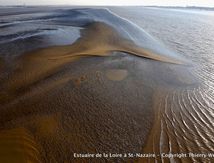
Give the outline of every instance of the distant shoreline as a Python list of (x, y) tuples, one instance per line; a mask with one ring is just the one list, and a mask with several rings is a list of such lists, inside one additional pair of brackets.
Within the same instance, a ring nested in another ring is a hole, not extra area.
[(60, 5), (28, 5), (22, 4), (24, 5), (0, 5), (0, 9), (2, 7), (15, 7), (19, 8), (20, 6), (20, 8), (24, 7), (22, 8), (35, 7), (70, 7), (68, 6), (73, 7), (73, 6), (76, 7), (139, 7), (152, 8), (150, 7), (155, 8), (159, 8), (176, 9), (188, 9), (199, 10), (214, 11), (214, 7), (209, 7), (193, 6), (160, 6), (152, 5), (146, 6), (138, 5), (140, 6), (132, 5), (128, 6), (124, 5), (114, 5), (116, 6), (112, 5), (68, 5), (64, 4)]
[(183, 7), (181, 6), (143, 6), (146, 7), (151, 7), (160, 8), (175, 9), (182, 9), (187, 10), (185, 9), (198, 10), (203, 10), (210, 11), (214, 11), (214, 7), (204, 7), (190, 6)]

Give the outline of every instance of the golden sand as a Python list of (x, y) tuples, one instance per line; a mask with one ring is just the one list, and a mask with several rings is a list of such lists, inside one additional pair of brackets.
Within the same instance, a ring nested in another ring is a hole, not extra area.
[(146, 49), (140, 47), (130, 40), (126, 39), (120, 35), (119, 35), (117, 31), (108, 25), (100, 22), (96, 22), (89, 25), (88, 25), (86, 29), (82, 31), (81, 35), (83, 36), (75, 42), (70, 48), (70, 51), (63, 55), (55, 58), (54, 57), (51, 59), (58, 59), (77, 56), (107, 56), (113, 51), (118, 51), (132, 54), (141, 57), (143, 57), (164, 62), (179, 64), (182, 64), (182, 62), (176, 59), (169, 57), (164, 56), (160, 54), (156, 54)]
[(107, 70), (106, 75), (109, 80), (115, 81), (119, 81), (124, 80), (127, 76), (128, 74), (127, 70), (121, 69), (109, 69), (111, 70)]
[(22, 128), (14, 128), (16, 129), (5, 130), (0, 132), (0, 162), (5, 163), (29, 163), (29, 162), (33, 163), (37, 163), (41, 162), (39, 152), (37, 148), (37, 144), (35, 143), (34, 139), (29, 133), (26, 129)]
[(60, 119), (60, 114), (54, 114), (50, 115), (43, 115), (36, 118), (35, 121), (36, 130), (37, 134), (43, 137), (49, 138), (50, 137), (54, 135), (57, 131), (59, 127)]
[(81, 57), (92, 56), (108, 56), (113, 51), (119, 51), (128, 53), (139, 56), (165, 62), (174, 63), (180, 64), (180, 61), (169, 57), (162, 56), (158, 54), (155, 54), (145, 49), (139, 47), (129, 40), (125, 39), (121, 36), (111, 27), (103, 23), (96, 22), (91, 24), (87, 28), (82, 31), (82, 37), (77, 40), (74, 44), (65, 46), (53, 47), (37, 50), (23, 55), (16, 60), (15, 67), (15, 71), (11, 75), (6, 83), (4, 87), (11, 91), (21, 91), (33, 84), (55, 73), (60, 70), (60, 67), (64, 65)]

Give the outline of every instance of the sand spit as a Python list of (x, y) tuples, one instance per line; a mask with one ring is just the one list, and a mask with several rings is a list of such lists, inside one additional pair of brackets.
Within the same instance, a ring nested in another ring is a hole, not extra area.
[(132, 54), (141, 57), (143, 57), (164, 62), (172, 63), (177, 64), (182, 64), (182, 62), (176, 59), (160, 55), (161, 54), (156, 54), (150, 51), (140, 47), (135, 44), (130, 40), (126, 39), (118, 34), (118, 32), (112, 27), (104, 23), (100, 22), (95, 22), (88, 25), (87, 25), (85, 29), (82, 31), (81, 35), (82, 37), (75, 42), (71, 47), (71, 51), (64, 55), (54, 58), (50, 58), (53, 59), (59, 59), (67, 57), (81, 56), (85, 56), (89, 55), (94, 56), (106, 56), (110, 54), (110, 52), (114, 51), (118, 51)]
[(99, 22), (95, 22), (88, 25), (82, 30), (80, 38), (76, 42), (71, 45), (62, 46), (46, 48), (30, 52), (23, 55), (16, 59), (15, 62), (14, 72), (10, 75), (8, 80), (5, 83), (6, 92), (11, 92), (14, 96), (14, 91), (18, 96), (20, 92), (25, 91), (28, 87), (49, 76), (55, 73), (60, 70), (60, 67), (81, 57), (94, 56), (108, 56), (112, 54), (112, 52), (117, 51), (124, 52), (142, 57), (170, 63), (181, 63), (177, 60), (169, 57), (165, 57), (161, 55), (155, 54), (137, 46), (131, 41), (124, 38), (117, 33), (113, 28), (108, 25), (104, 23)]

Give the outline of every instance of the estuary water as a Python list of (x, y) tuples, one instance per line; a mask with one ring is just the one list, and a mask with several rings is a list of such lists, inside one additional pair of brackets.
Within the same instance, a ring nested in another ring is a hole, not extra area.
[[(214, 127), (213, 123), (214, 119), (214, 24), (214, 12), (212, 11), (191, 10), (185, 9), (181, 10), (157, 8), (149, 8), (147, 9), (139, 7), (140, 8), (126, 8), (131, 14), (125, 10), (114, 10), (115, 12), (120, 14), (138, 25), (154, 36), (170, 48), (182, 55), (191, 62), (191, 73), (199, 79), (201, 83), (197, 86), (192, 88), (173, 89), (175, 90), (166, 91), (164, 96), (162, 89), (161, 92), (161, 99), (154, 107), (155, 112), (158, 112), (156, 124), (153, 128), (152, 135), (149, 139), (147, 146), (144, 148), (144, 152), (154, 152), (157, 154), (166, 153), (166, 154), (170, 153), (174, 154), (179, 153), (184, 153), (188, 156), (180, 158), (176, 157), (168, 159), (160, 156), (156, 158), (157, 161), (184, 162), (212, 162), (214, 158), (206, 156), (214, 150), (213, 136), (214, 134)], [(206, 158), (200, 157), (202, 156), (189, 157), (188, 153), (201, 154), (205, 154)]]

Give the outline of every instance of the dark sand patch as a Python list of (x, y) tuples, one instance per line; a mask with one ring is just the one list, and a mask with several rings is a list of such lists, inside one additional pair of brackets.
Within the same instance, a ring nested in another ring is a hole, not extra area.
[(0, 68), (4, 67), (3, 66), (3, 60), (0, 56)]
[[(0, 56), (0, 76), (3, 71), (5, 65), (4, 61)], [(0, 79), (1, 81), (1, 76)]]

